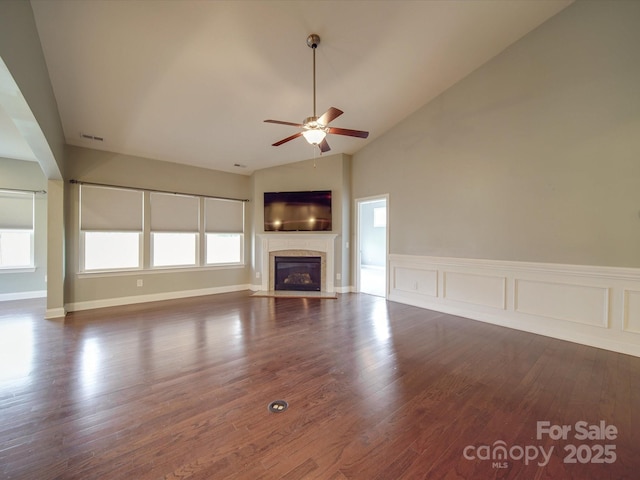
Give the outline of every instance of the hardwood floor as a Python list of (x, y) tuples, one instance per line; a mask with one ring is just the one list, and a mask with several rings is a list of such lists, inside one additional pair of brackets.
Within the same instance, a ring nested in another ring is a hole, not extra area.
[[(45, 321), (42, 301), (0, 302), (0, 479), (393, 479), (636, 479), (640, 470), (640, 359), (390, 302), (364, 294), (340, 294), (337, 300), (250, 297), (250, 291), (229, 294), (73, 313), (63, 322)], [(601, 421), (617, 429), (616, 439), (577, 440), (582, 421), (599, 426)], [(571, 427), (566, 440), (538, 434), (537, 421)], [(280, 414), (267, 411), (270, 401), (284, 399), (290, 407)]]

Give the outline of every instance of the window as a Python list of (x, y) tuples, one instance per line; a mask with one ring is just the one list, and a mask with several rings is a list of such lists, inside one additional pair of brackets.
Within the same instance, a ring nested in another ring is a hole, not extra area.
[(152, 248), (152, 267), (194, 266), (198, 264), (197, 250), (197, 241), (199, 229), (199, 205), (200, 201), (198, 197), (174, 194), (151, 192), (150, 197)]
[(206, 263), (210, 265), (221, 264), (235, 264), (243, 262), (244, 240), (244, 203), (240, 201), (206, 198), (205, 203), (205, 225), (206, 247)]
[(140, 241), (140, 234), (136, 232), (90, 232), (84, 232), (84, 270), (101, 270), (138, 268), (140, 263), (139, 247)]
[(81, 270), (86, 271), (141, 268), (141, 243), (143, 227), (143, 192), (133, 190), (104, 187), (81, 185), (80, 190), (80, 215), (81, 249), (83, 253), (81, 260)]
[(33, 260), (32, 256), (33, 248), (33, 233), (30, 231), (0, 231), (0, 268), (27, 268), (33, 266)]
[(208, 233), (206, 236), (206, 264), (221, 264), (242, 263), (243, 237), (241, 234), (222, 234)]
[(373, 227), (379, 228), (386, 227), (386, 223), (387, 217), (386, 207), (374, 207), (373, 210)]
[(239, 200), (216, 199), (192, 195), (80, 184), (80, 272), (92, 272), (146, 269), (189, 268), (242, 265), (244, 261), (244, 202)]
[(152, 247), (153, 251), (152, 264), (155, 267), (181, 266), (196, 265), (196, 245), (197, 235), (189, 233), (154, 233), (152, 235), (153, 242)]
[(0, 191), (0, 268), (34, 268), (34, 193), (29, 193), (6, 191)]

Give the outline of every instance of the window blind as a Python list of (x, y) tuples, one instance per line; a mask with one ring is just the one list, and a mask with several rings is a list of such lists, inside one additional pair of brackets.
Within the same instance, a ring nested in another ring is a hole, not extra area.
[(34, 226), (34, 193), (25, 193), (4, 191), (0, 191), (0, 229), (23, 230), (33, 230)]
[(80, 185), (80, 228), (84, 231), (128, 231), (143, 232), (143, 192), (136, 190)]
[(244, 202), (240, 201), (206, 198), (205, 201), (205, 229), (206, 233), (243, 233), (244, 229)]
[(199, 230), (199, 198), (194, 196), (189, 196), (177, 194), (155, 193), (150, 193), (151, 213), (151, 231), (158, 232), (193, 232), (197, 233)]

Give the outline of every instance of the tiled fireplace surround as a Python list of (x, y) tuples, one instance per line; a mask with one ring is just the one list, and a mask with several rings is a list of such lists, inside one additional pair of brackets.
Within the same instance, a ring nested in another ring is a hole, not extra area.
[(321, 291), (331, 293), (335, 292), (334, 277), (334, 246), (336, 234), (315, 234), (291, 233), (289, 234), (268, 234), (260, 235), (260, 242), (262, 265), (262, 276), (261, 291), (274, 291), (274, 256), (316, 256), (321, 258)]

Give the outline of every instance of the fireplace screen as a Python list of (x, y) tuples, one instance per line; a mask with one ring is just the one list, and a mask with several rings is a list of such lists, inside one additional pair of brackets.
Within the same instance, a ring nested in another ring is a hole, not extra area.
[(275, 290), (319, 291), (321, 290), (321, 258), (310, 256), (299, 257), (283, 256), (276, 256), (274, 265), (275, 267)]

